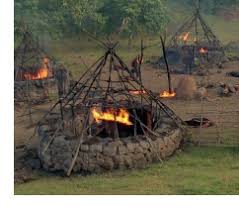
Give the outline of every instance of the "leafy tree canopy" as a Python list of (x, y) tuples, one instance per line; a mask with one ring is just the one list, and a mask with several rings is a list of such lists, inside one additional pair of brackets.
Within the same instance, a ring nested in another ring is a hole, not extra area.
[(124, 33), (129, 34), (138, 34), (147, 33), (147, 34), (160, 32), (165, 26), (168, 19), (165, 8), (161, 0), (105, 0), (103, 7), (100, 11), (106, 19), (105, 31), (109, 34), (116, 32)]

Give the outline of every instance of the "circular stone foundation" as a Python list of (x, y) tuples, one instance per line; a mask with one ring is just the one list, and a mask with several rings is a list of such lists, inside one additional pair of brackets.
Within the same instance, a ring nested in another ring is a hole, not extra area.
[[(170, 156), (178, 149), (179, 149), (183, 141), (184, 135), (184, 131), (173, 124), (171, 119), (163, 117), (161, 122), (160, 127), (154, 131), (159, 134), (157, 137), (149, 134), (147, 137), (143, 135), (133, 136), (114, 140), (111, 138), (89, 137), (86, 138), (81, 145), (75, 164), (72, 171), (75, 172), (94, 173), (98, 173), (106, 171), (111, 171), (115, 169), (124, 169), (143, 168), (147, 166), (148, 164), (161, 161)], [(51, 133), (48, 126), (44, 125), (39, 127), (38, 132), (39, 149), (38, 152), (43, 168), (48, 171), (62, 171), (67, 172), (75, 155), (77, 146), (79, 142), (79, 138), (70, 138), (62, 133), (57, 134), (52, 141), (52, 131)], [(50, 141), (51, 143), (47, 149), (45, 150)]]

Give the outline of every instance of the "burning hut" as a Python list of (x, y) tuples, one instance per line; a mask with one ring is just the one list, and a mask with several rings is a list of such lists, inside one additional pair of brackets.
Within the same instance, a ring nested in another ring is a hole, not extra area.
[(181, 146), (184, 136), (183, 122), (176, 114), (158, 99), (151, 91), (147, 90), (139, 80), (135, 78), (131, 71), (128, 67), (115, 52), (115, 45), (109, 44), (104, 55), (97, 60), (81, 77), (68, 93), (55, 104), (39, 123), (37, 131), (39, 145), (38, 154), (44, 169), (51, 171), (63, 171), (69, 176), (72, 172), (80, 172), (97, 173), (109, 170), (120, 169), (141, 168), (150, 163), (160, 161), (171, 155)]
[[(179, 28), (168, 43), (167, 46), (167, 57), (170, 65), (176, 67), (178, 72), (185, 73), (191, 73), (195, 67), (206, 66), (210, 64), (220, 64), (225, 58), (224, 50), (219, 40), (208, 25), (202, 16), (200, 10), (200, 1), (192, 16), (188, 17), (185, 21)], [(163, 62), (163, 58), (161, 58), (159, 63), (164, 65)]]
[(14, 55), (15, 64), (14, 70), (14, 74), (15, 102), (25, 102), (31, 100), (41, 101), (42, 100), (58, 94), (62, 95), (68, 92), (69, 86), (69, 72), (52, 57), (47, 54), (41, 47), (38, 41), (36, 41), (30, 31), (26, 30), (22, 33), (22, 38), (18, 46), (15, 50)]

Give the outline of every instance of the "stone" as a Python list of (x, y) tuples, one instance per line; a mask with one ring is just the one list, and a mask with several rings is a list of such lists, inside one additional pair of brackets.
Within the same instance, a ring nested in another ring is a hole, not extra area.
[(45, 136), (46, 134), (50, 129), (51, 128), (47, 125), (43, 125), (39, 127), (38, 130), (38, 134), (41, 136)]
[(127, 141), (126, 146), (129, 152), (134, 152), (136, 144), (134, 143), (128, 142)]
[(124, 165), (124, 161), (123, 157), (122, 157), (118, 155), (114, 156), (113, 155), (112, 159), (114, 163), (114, 167), (117, 169), (122, 169), (122, 168)]
[(228, 87), (222, 88), (224, 87), (220, 87), (218, 90), (218, 94), (222, 96), (231, 96), (231, 92), (230, 94)]
[(208, 96), (208, 93), (206, 88), (204, 87), (199, 88), (196, 92), (196, 97), (202, 99), (200, 98), (204, 98)]
[(138, 144), (135, 148), (134, 152), (137, 153), (143, 153), (144, 151), (142, 147)]
[(122, 154), (127, 154), (128, 152), (128, 148), (127, 150), (126, 146), (121, 145), (123, 146), (118, 146), (117, 153), (121, 155)]
[(174, 152), (176, 148), (175, 144), (174, 143), (170, 138), (168, 141), (168, 147), (167, 156), (171, 156)]
[(150, 145), (147, 141), (140, 141), (140, 143), (139, 143), (142, 148), (144, 149), (148, 149)]
[(41, 168), (41, 164), (39, 159), (30, 159), (26, 161), (26, 164), (32, 168), (33, 169), (40, 169)]
[(90, 151), (93, 152), (102, 152), (103, 148), (103, 146), (100, 142), (99, 144), (96, 144), (90, 145)]
[(165, 154), (166, 147), (164, 141), (160, 141), (158, 145), (159, 149), (158, 147), (158, 152), (159, 156), (163, 159), (166, 157)]
[(148, 163), (152, 163), (152, 157), (150, 152), (149, 151), (145, 153), (144, 154), (144, 155)]
[(228, 88), (229, 92), (233, 93), (237, 92), (236, 91), (235, 87), (231, 84), (228, 84)]
[(138, 153), (134, 155), (134, 160), (133, 161), (134, 167), (139, 168), (144, 168), (145, 167), (147, 162), (145, 156), (144, 158), (144, 154), (140, 153)]
[(95, 170), (96, 168), (97, 170), (97, 165), (94, 161), (90, 160), (87, 167), (87, 171), (90, 172), (94, 172)]
[(89, 145), (86, 144), (82, 144), (80, 148), (81, 151), (85, 152), (89, 151)]
[(227, 85), (223, 82), (219, 82), (219, 86), (225, 88), (226, 86)]
[(158, 127), (162, 128), (161, 124), (171, 125), (175, 123), (174, 122), (172, 119), (173, 118), (171, 118), (167, 116), (168, 117), (162, 117), (160, 121), (160, 126)]
[(117, 145), (110, 143), (108, 144), (103, 146), (103, 154), (106, 155), (111, 156), (116, 154), (117, 150)]
[(237, 85), (234, 86), (234, 87), (236, 91), (239, 91), (239, 84)]
[(124, 156), (124, 163), (127, 169), (128, 168), (130, 169), (133, 168), (133, 164), (131, 156)]
[(112, 170), (114, 168), (114, 164), (111, 158), (109, 157), (105, 157), (104, 162), (102, 166), (104, 169), (108, 170)]
[(180, 143), (182, 139), (182, 133), (180, 129), (175, 129), (177, 130), (173, 130), (175, 131), (171, 134), (170, 135), (171, 140), (175, 143), (176, 147), (177, 148), (178, 148)]

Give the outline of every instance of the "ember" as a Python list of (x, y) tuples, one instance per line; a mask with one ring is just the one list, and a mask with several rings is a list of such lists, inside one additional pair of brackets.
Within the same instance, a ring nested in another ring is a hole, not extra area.
[(208, 49), (204, 48), (200, 48), (199, 51), (199, 53), (204, 54), (208, 52)]
[(183, 40), (185, 42), (189, 40), (189, 38), (190, 32), (186, 32), (188, 33), (183, 33), (183, 34), (179, 36), (179, 39)]
[(164, 92), (160, 94), (160, 97), (164, 98), (175, 97), (176, 95), (176, 93), (175, 92), (171, 92), (171, 93), (168, 91), (162, 91)]
[(132, 94), (137, 95), (142, 94), (146, 94), (146, 91), (144, 90), (130, 90), (129, 93)]
[(112, 121), (124, 124), (129, 126), (134, 124), (129, 120), (129, 113), (124, 109), (119, 109), (119, 111), (118, 111), (114, 109), (109, 109), (104, 112), (100, 111), (96, 111), (98, 110), (95, 108), (92, 109), (92, 114), (96, 122), (99, 123), (103, 120), (106, 121)]

